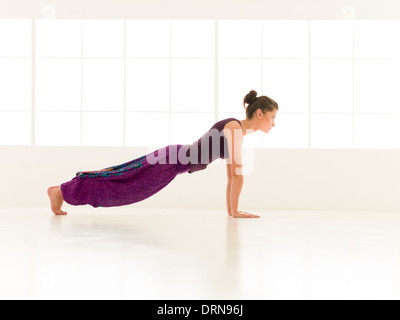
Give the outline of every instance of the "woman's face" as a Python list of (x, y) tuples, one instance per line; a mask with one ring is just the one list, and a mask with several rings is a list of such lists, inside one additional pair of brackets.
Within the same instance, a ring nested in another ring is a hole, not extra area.
[(274, 111), (268, 111), (264, 115), (260, 109), (256, 111), (259, 112), (261, 112), (260, 116), (259, 129), (260, 130), (265, 133), (269, 133), (269, 132), (275, 125), (275, 118), (277, 115), (277, 111), (279, 111), (275, 109)]

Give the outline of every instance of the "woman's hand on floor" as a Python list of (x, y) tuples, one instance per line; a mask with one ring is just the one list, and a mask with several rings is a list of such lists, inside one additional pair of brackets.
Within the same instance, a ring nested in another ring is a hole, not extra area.
[(233, 212), (232, 215), (235, 218), (260, 218), (260, 216), (256, 215), (246, 212), (240, 211), (235, 211), (237, 212)]

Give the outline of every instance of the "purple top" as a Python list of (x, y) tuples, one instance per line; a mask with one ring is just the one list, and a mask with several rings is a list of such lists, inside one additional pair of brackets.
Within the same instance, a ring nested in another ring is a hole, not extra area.
[[(216, 123), (211, 127), (209, 131), (204, 134), (201, 138), (190, 145), (187, 145), (184, 147), (189, 148), (186, 152), (186, 155), (189, 159), (190, 165), (190, 169), (189, 174), (193, 173), (197, 171), (203, 170), (212, 162), (219, 158), (224, 159), (229, 158), (228, 142), (223, 132), (225, 125), (229, 122), (234, 120), (239, 122), (241, 126), (241, 121), (234, 118), (229, 118), (220, 121)], [(203, 147), (203, 153), (202, 150), (202, 145)]]

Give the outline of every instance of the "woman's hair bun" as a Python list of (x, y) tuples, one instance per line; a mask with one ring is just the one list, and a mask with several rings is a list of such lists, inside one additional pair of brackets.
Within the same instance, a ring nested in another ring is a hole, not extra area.
[(250, 104), (256, 101), (257, 99), (257, 92), (255, 90), (251, 90), (245, 97), (243, 103), (244, 108), (245, 107), (245, 103)]

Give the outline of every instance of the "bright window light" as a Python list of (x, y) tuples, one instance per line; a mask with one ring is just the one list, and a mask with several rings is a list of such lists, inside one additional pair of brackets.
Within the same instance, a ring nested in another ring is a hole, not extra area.
[(362, 149), (385, 149), (400, 148), (400, 125), (399, 127), (400, 119), (400, 115), (381, 115), (377, 114), (375, 115), (355, 115), (355, 148)]
[(133, 112), (128, 112), (126, 115), (126, 146), (143, 147), (151, 146), (154, 147), (162, 147), (169, 144), (170, 123), (169, 120), (170, 118), (169, 113), (155, 113)]
[(311, 62), (311, 112), (342, 113), (353, 113), (353, 60), (341, 60), (327, 59), (321, 60), (313, 59)]
[(327, 148), (348, 149), (353, 147), (353, 115), (333, 114), (313, 114), (311, 117), (311, 148)]
[(103, 58), (107, 57), (118, 58), (116, 57), (124, 58), (124, 20), (87, 20), (83, 22), (82, 30), (83, 38), (83, 57), (99, 57)]
[(82, 24), (80, 20), (54, 20), (46, 19), (44, 20), (36, 20), (36, 53), (37, 57), (81, 57), (81, 32)]
[(82, 104), (83, 110), (87, 111), (91, 110), (96, 111), (124, 111), (124, 63), (123, 59), (89, 59), (85, 58), (83, 61), (83, 71), (82, 75), (83, 79), (82, 94)]
[(174, 21), (171, 23), (172, 45), (172, 57), (176, 57), (180, 58), (185, 57), (192, 57), (196, 58), (200, 57), (211, 58), (215, 58), (215, 20), (209, 20), (205, 21), (199, 20), (194, 20), (188, 21), (184, 20), (182, 21)]
[(199, 139), (204, 133), (211, 128), (214, 123), (214, 114), (210, 113), (171, 113), (171, 144), (191, 144)]
[(32, 57), (32, 20), (6, 19), (8, 20), (0, 20), (0, 57)]
[(170, 57), (171, 46), (170, 31), (170, 21), (154, 20), (126, 20), (126, 54), (128, 58), (163, 58)]
[(8, 112), (0, 111), (0, 145), (15, 145), (13, 146), (30, 145), (31, 143), (31, 112)]
[[(308, 58), (309, 54), (309, 21), (284, 20), (280, 21), (277, 20), (263, 21), (263, 58)], [(253, 49), (253, 43), (251, 46), (251, 52)]]
[(279, 113), (275, 121), (275, 125), (267, 135), (263, 134), (263, 143), (264, 147), (271, 148), (308, 148), (309, 144), (309, 118), (308, 114), (291, 114)]
[(212, 112), (215, 107), (215, 63), (213, 59), (172, 59), (171, 74), (171, 104), (173, 112)]
[[(218, 119), (230, 117), (245, 118), (243, 98), (252, 89), (277, 101), (280, 107), (275, 127), (266, 135), (260, 132), (246, 139), (247, 147), (286, 148), (399, 148), (400, 84), (400, 20), (178, 20), (124, 20), (0, 19), (0, 105), (1, 145), (25, 145), (31, 142), (31, 114), (33, 106), (36, 113), (34, 142), (38, 145), (53, 146), (101, 145), (116, 146), (139, 146), (194, 142), (215, 122), (216, 110)], [(166, 133), (161, 135), (142, 135), (149, 122), (158, 131)], [(15, 132), (21, 132), (21, 136), (15, 138)]]
[(235, 118), (238, 120), (244, 120), (246, 117), (245, 110), (246, 109), (242, 108), (242, 112), (238, 112), (220, 113), (218, 115), (218, 119), (217, 121), (223, 120), (229, 118)]
[(400, 43), (399, 39), (400, 31), (400, 21), (396, 20), (380, 21), (372, 21), (367, 20), (363, 21), (355, 21), (355, 40), (354, 44), (355, 48), (355, 58), (400, 58)]
[(11, 59), (1, 58), (0, 63), (0, 110), (31, 110), (32, 100), (32, 63), (31, 59), (17, 58), (19, 59)]
[(400, 97), (399, 93), (400, 83), (400, 60), (355, 60), (355, 87), (354, 91), (355, 97), (355, 113), (400, 113)]
[(262, 58), (262, 22), (258, 21), (233, 21), (226, 20), (224, 21), (219, 21), (219, 58)]
[(35, 134), (36, 138), (36, 145), (41, 146), (80, 146), (81, 128), (81, 112), (36, 112), (36, 130)]
[(78, 59), (38, 59), (36, 62), (36, 110), (81, 111), (81, 61)]
[(353, 21), (339, 20), (341, 21), (311, 21), (311, 58), (353, 58)]
[(128, 111), (160, 111), (169, 112), (170, 108), (170, 59), (127, 59), (126, 64), (126, 107)]
[(261, 59), (220, 59), (219, 64), (219, 110), (226, 113), (229, 112), (237, 112), (243, 110), (243, 98), (253, 89), (257, 91), (259, 95), (262, 94), (261, 86), (262, 80), (262, 63)]
[(263, 64), (263, 72), (264, 94), (275, 100), (278, 104), (283, 112), (308, 112), (309, 106), (309, 61), (305, 59), (273, 59), (264, 59)]
[(82, 145), (87, 146), (123, 146), (123, 142), (124, 114), (121, 112), (82, 112)]

